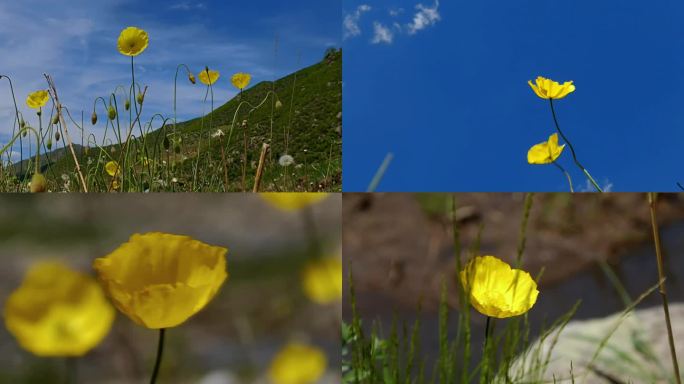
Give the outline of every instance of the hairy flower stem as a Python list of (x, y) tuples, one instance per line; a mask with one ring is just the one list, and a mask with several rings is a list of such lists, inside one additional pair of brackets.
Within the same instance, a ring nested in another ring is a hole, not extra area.
[(574, 192), (572, 181), (570, 176), (568, 172), (559, 164), (555, 161), (551, 162), (565, 175), (568, 181), (571, 193), (575, 193)]
[(552, 114), (553, 119), (557, 130), (560, 135), (567, 144), (570, 149), (573, 159), (575, 163), (584, 173), (593, 186), (600, 192), (604, 192), (603, 191), (584, 166), (578, 161), (575, 150), (571, 143), (560, 129), (553, 104), (553, 99), (549, 98), (550, 106)]
[(156, 383), (156, 381), (160, 367), (163, 351), (165, 331), (165, 327), (160, 329), (159, 338), (157, 352), (156, 359), (151, 379), (150, 384)]
[(654, 242), (659, 279), (660, 279), (659, 290), (662, 300), (668, 336), (668, 339), (672, 361), (675, 379), (678, 384), (682, 383), (677, 359), (671, 322), (669, 311), (668, 302), (665, 284), (664, 285), (665, 275), (664, 266), (662, 256), (662, 252), (656, 213), (656, 206), (657, 194), (652, 192), (648, 194), (648, 199), (651, 221), (653, 232)]
[(485, 336), (483, 346), (483, 359), (482, 374), (481, 378), (480, 383), (489, 383), (489, 366), (488, 347), (488, 343), (490, 335), (490, 325), (491, 317), (487, 315), (486, 319), (485, 330)]
[(67, 357), (65, 363), (66, 361), (66, 383), (69, 384), (73, 384), (77, 383), (77, 359), (73, 357)]

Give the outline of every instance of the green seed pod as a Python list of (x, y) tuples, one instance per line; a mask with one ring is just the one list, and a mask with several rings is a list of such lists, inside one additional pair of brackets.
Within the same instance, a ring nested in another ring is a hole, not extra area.
[(130, 101), (131, 100), (127, 99), (125, 101), (125, 109), (127, 112), (130, 108), (131, 104), (130, 105)]
[(51, 138), (47, 140), (46, 146), (47, 150), (51, 150), (52, 148), (52, 140)]
[(55, 114), (55, 116), (53, 118), (52, 123), (53, 125), (57, 125), (59, 122), (59, 114)]
[(60, 133), (58, 132), (56, 132), (55, 135), (55, 141), (59, 141), (61, 137)]
[(115, 108), (113, 107), (115, 106), (110, 105), (108, 108), (108, 118), (113, 121), (115, 118), (116, 120), (117, 113)]
[(97, 115), (94, 111), (91, 117), (91, 121), (92, 125), (95, 125), (97, 123), (97, 119), (98, 119)]
[(26, 125), (25, 120), (24, 122), (23, 118), (20, 118), (20, 123), (19, 121), (20, 127), (21, 128), (23, 129)]
[(163, 146), (165, 150), (168, 150), (170, 147), (170, 141), (168, 137), (164, 137), (163, 142)]
[(138, 103), (138, 104), (142, 105), (144, 101), (144, 94), (140, 92), (138, 92), (136, 99), (136, 100)]
[(45, 177), (40, 173), (35, 173), (32, 177), (30, 184), (30, 192), (32, 193), (36, 193), (45, 192), (47, 189), (47, 181)]

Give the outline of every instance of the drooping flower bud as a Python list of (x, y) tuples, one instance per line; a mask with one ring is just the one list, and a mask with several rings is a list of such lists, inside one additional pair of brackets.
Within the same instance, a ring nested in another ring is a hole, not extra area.
[(129, 110), (131, 105), (130, 103), (130, 99), (126, 99), (125, 102), (125, 110), (127, 111)]
[(144, 94), (142, 92), (138, 92), (137, 97), (136, 95), (136, 100), (138, 104), (142, 105), (144, 101)]
[(97, 114), (94, 112), (93, 112), (91, 117), (91, 121), (92, 125), (95, 125), (97, 122), (97, 118), (98, 120)]
[(47, 150), (51, 150), (52, 146), (52, 140), (53, 139), (49, 138), (46, 144), (46, 146)]
[(275, 108), (278, 109), (282, 108), (283, 105), (281, 101), (279, 100), (277, 100), (275, 104)]
[(189, 73), (188, 76), (189, 81), (193, 84), (196, 84), (196, 81), (195, 76), (191, 73)]
[(163, 142), (163, 146), (165, 150), (168, 150), (170, 147), (170, 141), (168, 137), (164, 137)]
[(55, 141), (59, 141), (61, 136), (59, 132), (56, 132), (55, 135)]
[(53, 125), (57, 125), (59, 122), (59, 115), (57, 112), (53, 118), (52, 123)]
[(116, 109), (113, 107), (115, 106), (110, 105), (108, 108), (108, 118), (113, 121), (116, 117), (117, 115)]
[(35, 173), (32, 177), (30, 184), (30, 192), (32, 193), (36, 193), (45, 192), (47, 189), (47, 181), (43, 174), (39, 173)]

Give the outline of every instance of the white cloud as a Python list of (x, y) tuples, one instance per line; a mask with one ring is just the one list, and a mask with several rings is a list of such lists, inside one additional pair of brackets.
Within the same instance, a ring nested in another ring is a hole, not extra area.
[[(595, 187), (593, 185), (589, 180), (586, 180), (584, 184), (579, 185), (576, 189), (580, 192), (597, 192)], [(604, 193), (605, 192), (610, 192), (613, 190), (614, 184), (610, 180), (606, 179), (601, 187)]]
[(402, 8), (391, 8), (389, 11), (389, 15), (393, 17), (397, 17), (398, 16), (404, 12), (404, 9)]
[(435, 0), (434, 6), (430, 7), (426, 6), (421, 3), (416, 5), (417, 11), (414, 16), (412, 22), (407, 24), (408, 33), (412, 35), (416, 33), (421, 30), (433, 25), (441, 19), (438, 9), (439, 7), (439, 0)]
[(358, 6), (354, 12), (349, 14), (345, 15), (343, 22), (343, 39), (357, 36), (361, 34), (361, 30), (359, 26), (359, 21), (362, 15), (372, 9), (368, 4), (363, 4)]
[[(15, 2), (0, 2), (0, 53), (0, 75), (8, 75), (12, 80), (19, 110), (30, 125), (38, 127), (36, 112), (26, 107), (25, 100), (28, 92), (48, 88), (42, 73), (48, 73), (53, 77), (62, 103), (80, 125), (82, 110), (85, 122), (85, 136), (93, 134), (99, 144), (104, 134), (105, 107), (99, 101), (96, 109), (100, 119), (96, 127), (89, 122), (94, 100), (101, 95), (106, 101), (117, 86), (130, 84), (130, 58), (120, 55), (116, 50), (116, 39), (123, 25), (137, 25), (146, 29), (150, 37), (150, 45), (143, 54), (135, 58), (136, 81), (148, 86), (142, 120), (145, 125), (156, 112), (170, 118), (173, 114), (173, 81), (177, 64), (186, 63), (195, 74), (207, 65), (220, 71), (222, 86), (214, 88), (214, 106), (218, 107), (237, 94), (228, 81), (230, 73), (248, 70), (254, 77), (253, 83), (280, 77), (305, 65), (292, 58), (286, 53), (281, 53), (275, 66), (271, 37), (233, 37), (229, 39), (212, 31), (211, 26), (192, 18), (184, 18), (169, 27), (169, 22), (163, 18), (148, 18), (144, 23), (127, 13), (129, 0), (94, 1), (90, 0), (70, 0), (70, 6), (44, 0), (23, 0)], [(193, 86), (188, 82), (186, 73), (181, 69), (178, 78), (177, 100), (179, 121), (199, 116), (210, 109), (209, 103), (202, 103), (206, 88), (199, 84)], [(308, 30), (282, 18), (279, 23), (267, 23), (263, 20), (256, 21), (262, 28), (282, 32), (281, 44), (299, 47), (324, 47), (330, 39), (322, 36), (307, 40), (299, 37), (311, 36)], [(7, 142), (11, 136), (15, 112), (8, 81), (3, 78), (0, 82), (0, 141)], [(68, 128), (73, 141), (81, 143), (80, 131), (68, 120)], [(197, 5), (190, 1), (170, 2), (180, 10), (186, 3), (196, 9)], [(43, 128), (50, 114), (50, 110), (43, 110)], [(117, 93), (119, 107), (124, 103), (120, 89)], [(160, 120), (155, 118), (154, 127), (159, 128)], [(129, 120), (126, 113), (123, 125)], [(24, 149), (29, 148), (24, 138)], [(110, 127), (107, 136), (112, 137)]]
[(191, 11), (189, 10), (203, 10), (207, 8), (205, 4), (203, 3), (193, 3), (185, 1), (184, 1), (173, 4), (169, 8), (169, 9), (174, 10)]
[(374, 24), (374, 35), (371, 41), (374, 44), (378, 44), (382, 43), (387, 44), (391, 44), (393, 40), (394, 36), (393, 32), (390, 29), (379, 22), (375, 21)]

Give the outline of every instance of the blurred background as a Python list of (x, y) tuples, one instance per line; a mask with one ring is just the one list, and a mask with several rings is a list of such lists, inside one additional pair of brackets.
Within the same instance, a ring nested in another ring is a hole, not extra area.
[[(38, 260), (58, 260), (80, 271), (95, 276), (90, 264), (96, 258), (105, 256), (127, 240), (131, 234), (157, 231), (187, 235), (209, 244), (227, 247), (228, 279), (217, 296), (204, 309), (180, 326), (167, 331), (159, 382), (216, 384), (233, 383), (268, 383), (266, 372), (273, 357), (290, 341), (303, 342), (325, 350), (328, 361), (327, 372), (320, 383), (340, 383), (339, 335), (341, 311), (339, 303), (324, 305), (312, 303), (301, 291), (301, 270), (316, 248), (326, 256), (341, 255), (341, 194), (333, 194), (304, 210), (283, 211), (252, 194), (180, 194), (99, 196), (95, 195), (52, 195), (48, 196), (0, 196), (0, 302), (4, 303), (10, 293), (20, 284), (27, 269)], [(77, 361), (78, 383), (135, 383), (149, 381), (156, 352), (158, 332), (138, 326), (117, 311), (117, 317), (110, 333), (101, 344)], [(22, 350), (3, 325), (0, 329), (0, 383), (64, 383), (67, 368), (64, 359), (36, 357)]]
[[(394, 318), (410, 327), (417, 318), (421, 320), (421, 347), (430, 362), (438, 353), (438, 307), (442, 282), (446, 283), (450, 310), (457, 312), (456, 267), (452, 226), (452, 201), (456, 204), (455, 215), (460, 234), (462, 260), (468, 259), (472, 253), (496, 256), (510, 263), (515, 262), (526, 195), (521, 193), (496, 193), (418, 194), (379, 193), (375, 194), (345, 194), (343, 208), (344, 285), (343, 318), (348, 322), (351, 318), (348, 278), (350, 264), (353, 277), (357, 308), (365, 328), (382, 327), (386, 337)], [(605, 272), (606, 265), (621, 282), (632, 301), (659, 281), (646, 194), (628, 193), (590, 194), (534, 194), (528, 222), (523, 268), (535, 276), (544, 268), (538, 301), (528, 315), (535, 338), (544, 323), (548, 325), (565, 313), (580, 299), (581, 305), (572, 320), (597, 319), (622, 311), (625, 306), (618, 291)], [(684, 356), (684, 234), (684, 194), (659, 194), (657, 209), (667, 277), (666, 281), (679, 353)], [(636, 308), (643, 309), (653, 308), (654, 316), (640, 318), (642, 328), (655, 330), (648, 337), (658, 356), (662, 350), (665, 364), (669, 361), (660, 297), (655, 291)], [(473, 346), (482, 344), (485, 317), (473, 312)], [(450, 337), (455, 337), (456, 316), (451, 314)], [(564, 371), (568, 369), (568, 359), (563, 359)], [(476, 359), (480, 349), (476, 347), (474, 351)]]

